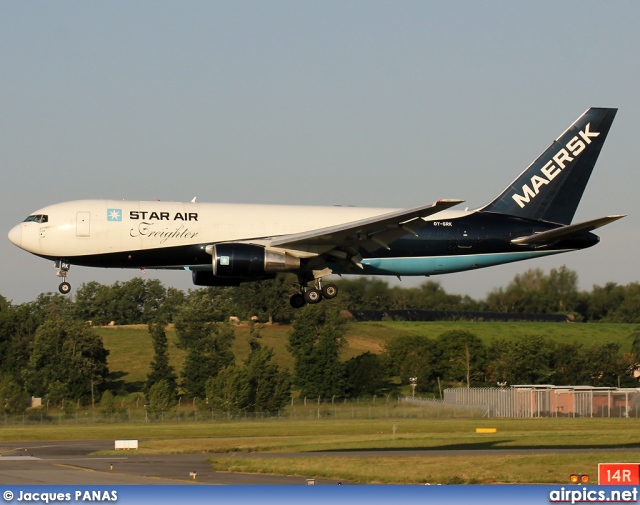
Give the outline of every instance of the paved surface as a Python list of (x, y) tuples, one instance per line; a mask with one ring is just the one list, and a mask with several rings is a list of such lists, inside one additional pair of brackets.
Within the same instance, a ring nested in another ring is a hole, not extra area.
[[(138, 455), (133, 451), (125, 451), (115, 456), (90, 456), (95, 451), (113, 449), (114, 441), (95, 441), (31, 442), (0, 442), (0, 485), (13, 484), (107, 485), (130, 484), (178, 484), (191, 485), (206, 484), (233, 485), (306, 484), (306, 479), (298, 477), (218, 472), (206, 461), (210, 454), (161, 455)], [(305, 453), (246, 453), (216, 454), (215, 458), (289, 458), (356, 457), (360, 458), (381, 457), (430, 457), (547, 454), (637, 451), (637, 448), (608, 448), (602, 449), (580, 448), (523, 449), (411, 450), (333, 451)], [(337, 484), (337, 481), (317, 479), (316, 484)], [(197, 473), (195, 481), (191, 476), (192, 471)]]
[[(208, 484), (231, 485), (306, 484), (306, 479), (297, 477), (216, 472), (206, 460), (210, 454), (164, 455), (136, 455), (131, 451), (122, 451), (122, 456), (107, 457), (101, 456), (89, 456), (92, 452), (113, 448), (113, 441), (66, 441), (64, 442), (20, 442), (14, 443), (0, 442), (0, 484), (73, 484), (77, 485), (88, 484), (104, 485), (129, 484), (183, 484), (187, 485)], [(315, 484), (335, 484), (338, 482), (318, 479)], [(190, 476), (191, 472), (198, 472), (195, 480)]]

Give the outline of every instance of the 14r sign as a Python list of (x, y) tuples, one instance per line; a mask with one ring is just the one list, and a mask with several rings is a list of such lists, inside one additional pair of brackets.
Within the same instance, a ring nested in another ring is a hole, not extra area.
[(601, 485), (640, 485), (640, 463), (600, 463), (598, 466), (598, 483)]

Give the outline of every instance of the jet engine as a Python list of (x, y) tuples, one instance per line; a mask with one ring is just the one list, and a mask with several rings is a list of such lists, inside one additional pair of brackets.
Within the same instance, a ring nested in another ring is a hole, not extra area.
[(300, 268), (300, 259), (284, 251), (275, 250), (256, 245), (240, 243), (222, 243), (207, 246), (206, 251), (212, 255), (213, 276), (223, 278), (238, 278), (248, 280), (255, 280), (270, 276), (278, 272), (295, 270)]

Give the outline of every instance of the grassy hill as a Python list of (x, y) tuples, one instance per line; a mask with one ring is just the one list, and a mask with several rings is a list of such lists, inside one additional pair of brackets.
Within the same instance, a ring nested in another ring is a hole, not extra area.
[[(341, 353), (346, 360), (368, 351), (378, 353), (384, 350), (386, 342), (400, 335), (423, 336), (434, 339), (442, 333), (456, 329), (466, 330), (475, 334), (486, 343), (498, 338), (523, 339), (533, 335), (540, 335), (555, 341), (567, 343), (578, 342), (586, 346), (600, 342), (614, 342), (620, 344), (622, 352), (628, 352), (632, 344), (629, 336), (637, 325), (628, 324), (533, 323), (469, 322), (349, 322), (347, 334), (347, 344)], [(153, 355), (152, 341), (145, 325), (96, 328), (110, 354), (108, 360), (109, 367), (118, 387), (131, 392), (140, 389), (146, 378)], [(263, 327), (261, 343), (274, 349), (276, 362), (283, 368), (293, 369), (293, 359), (287, 350), (289, 326), (281, 325), (272, 325)], [(240, 363), (249, 355), (249, 330), (247, 326), (236, 326), (236, 340), (232, 350)], [(167, 332), (171, 364), (179, 371), (185, 353), (175, 346), (177, 338), (174, 330), (170, 327)]]

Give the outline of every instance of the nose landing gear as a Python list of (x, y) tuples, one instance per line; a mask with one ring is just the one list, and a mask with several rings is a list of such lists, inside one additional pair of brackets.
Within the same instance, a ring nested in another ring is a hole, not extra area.
[(71, 291), (71, 287), (70, 283), (66, 281), (67, 274), (70, 268), (70, 263), (66, 260), (57, 260), (55, 263), (55, 268), (57, 269), (56, 276), (61, 277), (63, 281), (58, 288), (61, 293), (66, 295)]

